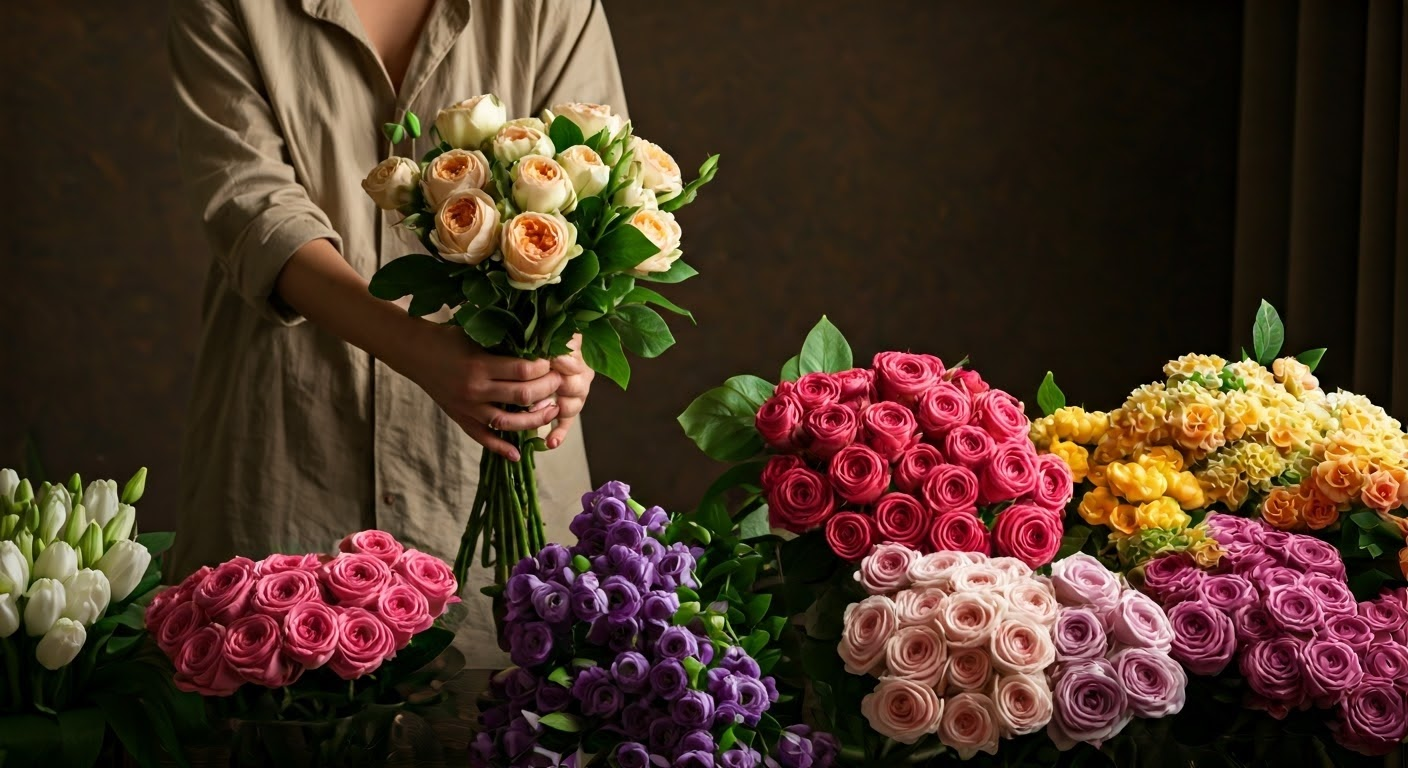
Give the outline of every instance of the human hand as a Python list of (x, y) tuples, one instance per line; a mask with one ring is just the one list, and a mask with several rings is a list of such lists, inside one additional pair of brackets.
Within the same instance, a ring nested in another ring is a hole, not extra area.
[(568, 343), (571, 353), (552, 359), (551, 364), (552, 370), (563, 377), (556, 395), (558, 409), (556, 425), (546, 440), (549, 449), (554, 449), (560, 446), (583, 408), (596, 372), (583, 361), (580, 350), (582, 340), (579, 333)]

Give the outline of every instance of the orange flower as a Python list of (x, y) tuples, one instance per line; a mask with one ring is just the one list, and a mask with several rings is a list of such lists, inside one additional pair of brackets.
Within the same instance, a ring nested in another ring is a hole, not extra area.
[(1397, 473), (1390, 470), (1381, 469), (1369, 475), (1362, 492), (1363, 503), (1374, 510), (1384, 512), (1397, 508), (1402, 503), (1400, 499), (1401, 481), (1395, 474), (1401, 474), (1402, 470)]
[(1109, 518), (1109, 526), (1125, 534), (1132, 534), (1138, 530), (1137, 509), (1134, 505), (1122, 504), (1115, 507)]
[(1268, 495), (1262, 505), (1261, 516), (1270, 525), (1281, 530), (1293, 530), (1301, 524), (1303, 499), (1285, 487), (1275, 487)]
[(1194, 402), (1178, 404), (1171, 415), (1171, 423), (1176, 441), (1185, 449), (1206, 453), (1215, 450), (1224, 443), (1224, 421), (1222, 413), (1212, 406), (1205, 403)]
[(1408, 547), (1403, 548), (1405, 549), (1400, 550), (1399, 559), (1400, 568), (1403, 573), (1405, 578), (1408, 578)]
[(1358, 456), (1344, 455), (1323, 462), (1314, 469), (1313, 476), (1318, 490), (1325, 496), (1338, 504), (1347, 503), (1358, 496), (1364, 485), (1367, 466)]
[(1298, 495), (1301, 500), (1301, 515), (1307, 526), (1313, 530), (1321, 530), (1333, 524), (1338, 520), (1340, 512), (1339, 505), (1321, 494), (1313, 484), (1306, 483), (1301, 486)]

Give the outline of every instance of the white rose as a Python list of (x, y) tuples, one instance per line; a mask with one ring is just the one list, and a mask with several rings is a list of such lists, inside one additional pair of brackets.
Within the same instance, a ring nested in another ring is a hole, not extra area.
[(496, 159), (505, 164), (511, 164), (528, 155), (542, 155), (550, 158), (556, 153), (553, 143), (544, 130), (536, 126), (516, 121), (504, 125), (492, 138), (492, 151)]
[(21, 552), (17, 544), (12, 541), (0, 541), (0, 593), (9, 593), (22, 594), (27, 591), (30, 580), (30, 567), (29, 562)]
[(378, 164), (362, 182), (362, 188), (380, 209), (387, 210), (396, 210), (408, 204), (411, 200), (414, 188), (419, 181), (419, 167), (412, 159), (401, 157), (391, 157)]
[(21, 622), (17, 596), (10, 594), (0, 594), (0, 639), (6, 638), (14, 634), (19, 629)]
[(131, 540), (119, 540), (100, 558), (94, 567), (104, 573), (110, 582), (112, 600), (120, 602), (128, 597), (142, 579), (151, 561), (151, 554), (145, 547)]
[(19, 485), (20, 481), (16, 471), (9, 468), (0, 469), (0, 498), (7, 502), (12, 502), (14, 498), (15, 492)]
[(106, 576), (100, 571), (89, 569), (81, 569), (64, 582), (67, 603), (61, 617), (76, 621), (86, 626), (95, 622), (103, 616), (111, 602), (111, 585)]
[(32, 637), (44, 636), (60, 617), (66, 605), (66, 594), (62, 583), (52, 579), (36, 579), (26, 594), (26, 602), (23, 614), (26, 634)]
[(429, 238), (442, 259), (475, 266), (487, 258), (496, 250), (500, 226), (499, 212), (491, 198), (483, 190), (470, 189), (455, 194), (445, 201), (435, 217), (435, 228)]
[(638, 207), (642, 210), (658, 210), (658, 204), (655, 193), (643, 187), (639, 176), (633, 178), (616, 192), (612, 201), (614, 205), (625, 207)]
[(453, 149), (434, 158), (427, 166), (421, 178), (421, 184), (427, 204), (433, 209), (438, 209), (443, 202), (456, 193), (472, 189), (486, 189), (491, 179), (491, 173), (488, 161), (481, 151), (473, 150)]
[(576, 145), (558, 154), (556, 158), (557, 163), (565, 170), (579, 199), (594, 196), (604, 189), (609, 180), (611, 168), (604, 163), (598, 153), (584, 145)]
[(640, 210), (631, 217), (630, 224), (644, 234), (659, 251), (634, 267), (638, 275), (667, 272), (682, 255), (680, 247), (682, 231), (673, 214), (656, 210)]
[(456, 149), (477, 149), (503, 126), (507, 118), (505, 105), (494, 94), (482, 94), (445, 108), (438, 113), (435, 124), (441, 139)]
[(629, 147), (633, 154), (633, 161), (640, 164), (638, 174), (645, 188), (654, 191), (658, 200), (663, 202), (679, 194), (683, 187), (681, 170), (674, 158), (659, 146), (639, 137), (632, 137)]
[(35, 654), (40, 664), (50, 671), (55, 671), (71, 663), (82, 649), (86, 641), (86, 630), (82, 624), (68, 619), (59, 619), (37, 644)]
[(105, 526), (118, 513), (120, 501), (120, 494), (115, 480), (95, 480), (85, 489), (82, 499), (89, 520), (95, 521), (101, 526)]
[(577, 200), (573, 184), (566, 171), (554, 159), (530, 154), (514, 165), (512, 172), (512, 196), (515, 203), (521, 210), (545, 213), (569, 212), (575, 208)]
[(624, 126), (623, 116), (613, 114), (610, 106), (599, 104), (578, 102), (555, 105), (544, 112), (543, 121), (549, 124), (557, 117), (563, 117), (575, 124), (581, 131), (584, 138), (591, 138), (604, 129), (608, 130), (607, 139), (614, 137)]
[(561, 215), (526, 212), (515, 217), (504, 226), (501, 239), (504, 266), (509, 276), (509, 284), (518, 290), (534, 290), (544, 285), (560, 282), (560, 276), (567, 263), (584, 250), (576, 242), (576, 228)]
[(73, 547), (63, 541), (55, 541), (47, 546), (36, 560), (33, 569), (33, 578), (38, 579), (45, 578), (63, 582), (75, 573), (78, 569), (78, 556)]

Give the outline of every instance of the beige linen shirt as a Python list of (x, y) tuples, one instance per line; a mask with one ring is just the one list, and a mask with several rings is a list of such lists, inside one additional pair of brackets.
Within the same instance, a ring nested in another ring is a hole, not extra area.
[[(348, 532), (376, 526), (410, 545), (452, 560), (477, 486), (479, 448), (414, 384), (361, 351), (296, 316), (272, 294), (278, 273), (295, 250), (312, 239), (328, 238), (360, 274), (369, 277), (384, 263), (422, 248), (364, 195), (359, 181), (392, 150), (379, 128), (411, 111), (422, 117), (428, 135), (395, 153), (418, 157), (430, 147), (429, 128), (439, 107), (487, 91), (501, 96), (511, 116), (536, 115), (545, 106), (566, 101), (600, 102), (625, 110), (621, 78), (600, 0), (442, 0), (434, 5), (398, 95), (371, 45), (349, 0), (175, 0), (169, 42), (179, 109), (179, 155), (192, 201), (199, 208), (214, 257), (203, 292), (201, 342), (185, 439), (174, 576), (238, 554), (258, 559), (271, 552), (329, 551)], [(582, 438), (577, 431), (559, 450), (539, 455), (539, 480), (550, 540), (560, 540), (589, 479)], [(470, 610), (459, 644), (469, 650), (471, 668), (503, 664), (494, 636), (489, 601), (477, 592), (493, 575), (476, 569), (463, 593)]]

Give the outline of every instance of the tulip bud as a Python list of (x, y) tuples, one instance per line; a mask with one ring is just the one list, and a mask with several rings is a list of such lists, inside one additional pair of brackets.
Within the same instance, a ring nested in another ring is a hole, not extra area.
[(125, 485), (120, 498), (121, 503), (134, 505), (140, 500), (144, 493), (147, 476), (148, 471), (146, 467), (141, 467)]
[(36, 579), (26, 594), (26, 602), (23, 614), (26, 634), (32, 637), (39, 637), (48, 632), (59, 619), (66, 605), (66, 596), (63, 584), (52, 579)]
[(39, 525), (36, 533), (36, 537), (46, 542), (53, 541), (61, 534), (67, 521), (71, 507), (63, 502), (63, 498), (56, 494), (50, 493), (41, 506)]
[(0, 593), (9, 593), (17, 595), (21, 595), (27, 591), (29, 585), (30, 569), (30, 564), (22, 552), (22, 546), (30, 546), (30, 542), (10, 541), (0, 541)]
[(21, 518), (16, 514), (9, 514), (0, 519), (0, 540), (9, 540), (20, 528)]
[(82, 498), (83, 488), (80, 475), (75, 472), (70, 478), (66, 486), (73, 503), (80, 503)]
[(19, 476), (15, 470), (8, 468), (0, 469), (0, 498), (8, 502), (13, 501), (15, 493), (20, 483)]
[(82, 649), (86, 641), (86, 630), (82, 624), (68, 619), (59, 619), (43, 637), (36, 646), (36, 658), (43, 667), (51, 671), (55, 671), (71, 663)]
[(76, 621), (86, 626), (91, 625), (102, 617), (110, 604), (111, 594), (110, 582), (101, 571), (83, 569), (78, 571), (65, 581), (66, 605), (61, 617)]
[(111, 584), (111, 596), (113, 601), (120, 602), (128, 597), (140, 582), (151, 562), (151, 554), (145, 547), (131, 540), (118, 540), (97, 562), (96, 567), (107, 576)]
[(135, 524), (135, 508), (129, 505), (121, 504), (118, 512), (103, 528), (104, 545), (109, 547), (116, 541), (130, 538)]
[(32, 533), (38, 530), (40, 518), (39, 506), (31, 500), (21, 513), (21, 529), (28, 531)]
[(57, 541), (47, 546), (36, 559), (32, 573), (34, 580), (45, 578), (63, 582), (76, 573), (78, 569), (78, 556), (74, 548), (64, 541)]
[[(22, 531), (14, 537), (12, 541), (16, 546), (24, 564), (24, 584), (27, 584), (34, 560), (34, 535), (28, 531)], [(17, 591), (23, 591), (24, 587), (20, 587)]]
[(18, 605), (18, 595), (7, 594), (0, 594), (0, 640), (12, 635), (20, 628), (21, 618)]
[(82, 556), (83, 567), (93, 567), (104, 556), (103, 535), (101, 527), (95, 522), (90, 522), (81, 539), (79, 549)]
[(32, 486), (28, 479), (22, 479), (14, 494), (12, 501), (17, 505), (22, 505), (34, 500), (34, 494)]
[(111, 480), (99, 480), (90, 484), (84, 495), (84, 506), (88, 514), (88, 519), (97, 521), (100, 526), (105, 526), (118, 511), (119, 501), (116, 482)]
[(87, 506), (80, 504), (74, 507), (65, 526), (62, 536), (63, 541), (76, 548), (79, 544), (88, 524)]

